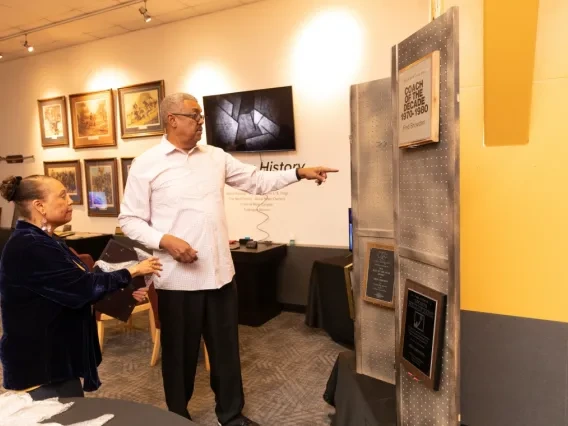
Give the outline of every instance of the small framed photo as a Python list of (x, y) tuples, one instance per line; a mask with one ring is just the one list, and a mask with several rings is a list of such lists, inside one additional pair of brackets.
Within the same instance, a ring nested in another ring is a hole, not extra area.
[(164, 133), (165, 125), (162, 121), (160, 113), (160, 104), (165, 95), (164, 81), (160, 80), (121, 88), (118, 89), (121, 129), (121, 139), (154, 136), (161, 135)]
[(116, 145), (114, 114), (114, 104), (113, 91), (111, 89), (103, 91), (69, 95), (71, 114), (71, 120), (73, 132), (73, 148), (79, 148), (103, 147)]
[(118, 187), (117, 160), (113, 158), (111, 159), (96, 159), (84, 160), (85, 164), (85, 172), (87, 193), (88, 209), (88, 216), (103, 216), (117, 217), (119, 213)]
[(65, 187), (72, 200), (74, 205), (83, 205), (82, 177), (81, 170), (81, 165), (79, 160), (74, 161), (44, 162), (44, 174), (60, 181)]
[(132, 162), (134, 158), (121, 158), (121, 171), (122, 179), (123, 189), (125, 188), (129, 172)]
[(68, 146), (69, 142), (66, 99), (64, 96), (47, 99), (38, 100), (38, 106), (40, 126), (41, 138), (43, 147), (49, 147)]

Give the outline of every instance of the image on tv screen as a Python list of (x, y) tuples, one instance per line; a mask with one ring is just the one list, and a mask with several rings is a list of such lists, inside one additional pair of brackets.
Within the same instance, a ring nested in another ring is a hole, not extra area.
[(264, 89), (209, 96), (203, 98), (207, 143), (229, 152), (234, 151), (252, 152), (271, 151), (295, 151), (295, 142), (292, 86)]

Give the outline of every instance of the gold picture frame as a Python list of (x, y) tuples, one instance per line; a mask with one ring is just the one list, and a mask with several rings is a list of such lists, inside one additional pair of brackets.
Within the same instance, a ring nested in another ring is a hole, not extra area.
[(133, 157), (131, 158), (122, 158), (120, 159), (121, 165), (121, 174), (123, 189), (125, 188), (130, 168), (131, 164), (134, 159)]
[(117, 146), (115, 128), (114, 97), (112, 89), (101, 91), (69, 95), (73, 136), (73, 149), (85, 148)]
[(162, 122), (160, 107), (162, 101), (165, 95), (165, 85), (164, 80), (150, 82), (118, 88), (119, 111), (120, 113), (121, 139), (155, 136), (163, 135), (165, 129), (165, 123)]
[(352, 284), (353, 282), (353, 262), (344, 267), (344, 276), (348, 302), (350, 319), (355, 321), (355, 310), (353, 292)]
[(84, 160), (87, 195), (88, 216), (97, 217), (118, 217), (120, 210), (120, 203), (118, 195), (118, 183), (117, 162), (116, 158), (105, 158), (103, 159), (94, 159)]
[(60, 96), (47, 99), (41, 99), (37, 101), (38, 107), (40, 130), (42, 147), (54, 147), (69, 146), (68, 118), (67, 115), (67, 104), (65, 96)]

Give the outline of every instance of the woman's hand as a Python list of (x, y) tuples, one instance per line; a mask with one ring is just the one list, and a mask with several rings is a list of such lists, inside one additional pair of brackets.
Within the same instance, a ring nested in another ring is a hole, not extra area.
[(151, 257), (129, 268), (128, 269), (133, 279), (134, 278), (141, 275), (157, 274), (155, 275), (160, 276), (159, 271), (163, 270), (162, 269), (162, 265), (158, 258), (154, 257)]
[(141, 302), (146, 300), (147, 298), (148, 289), (147, 287), (143, 287), (134, 291), (132, 295), (134, 299), (138, 302)]

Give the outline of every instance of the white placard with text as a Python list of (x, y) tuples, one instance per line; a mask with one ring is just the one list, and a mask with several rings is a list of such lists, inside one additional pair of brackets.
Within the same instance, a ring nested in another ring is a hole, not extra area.
[(398, 147), (406, 147), (439, 141), (439, 81), (440, 55), (439, 51), (435, 51), (399, 71), (398, 86)]

